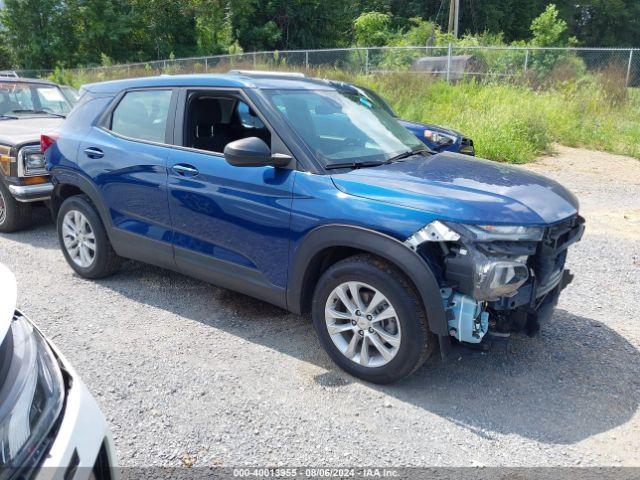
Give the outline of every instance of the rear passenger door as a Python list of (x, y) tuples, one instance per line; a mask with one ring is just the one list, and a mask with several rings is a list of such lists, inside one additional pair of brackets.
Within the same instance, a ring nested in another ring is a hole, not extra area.
[(87, 173), (98, 187), (109, 212), (112, 226), (111, 239), (118, 253), (161, 266), (173, 267), (172, 232), (167, 195), (167, 161), (171, 148), (176, 97), (171, 89), (128, 90), (116, 100), (99, 125), (93, 128), (80, 147), (78, 154), (78, 163), (82, 170)]
[(189, 274), (226, 287), (240, 291), (276, 304), (284, 305), (289, 243), (289, 221), (295, 171), (271, 166), (242, 168), (229, 165), (224, 158), (223, 151), (226, 143), (246, 137), (259, 137), (272, 147), (277, 138), (260, 117), (249, 106), (249, 100), (239, 92), (211, 91), (185, 91), (183, 100), (179, 102), (176, 124), (181, 139), (169, 157), (168, 168), (169, 203), (174, 231), (175, 259), (179, 269)]

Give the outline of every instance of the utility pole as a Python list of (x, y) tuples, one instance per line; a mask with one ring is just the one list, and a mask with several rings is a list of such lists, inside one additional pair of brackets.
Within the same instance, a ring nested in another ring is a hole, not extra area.
[(457, 39), (459, 30), (459, 18), (460, 0), (450, 0), (449, 18), (448, 29), (448, 33), (453, 35), (454, 38)]

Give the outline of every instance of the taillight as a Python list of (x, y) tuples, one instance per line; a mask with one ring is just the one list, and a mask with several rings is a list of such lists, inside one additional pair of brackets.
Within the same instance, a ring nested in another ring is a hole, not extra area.
[(49, 148), (58, 140), (59, 136), (57, 133), (51, 133), (47, 134), (41, 134), (40, 140), (41, 152), (44, 154), (47, 150)]

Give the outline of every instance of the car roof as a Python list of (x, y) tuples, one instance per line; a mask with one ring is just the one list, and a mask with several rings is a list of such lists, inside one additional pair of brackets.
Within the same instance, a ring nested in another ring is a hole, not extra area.
[(38, 79), (22, 77), (16, 77), (5, 75), (0, 75), (0, 82), (17, 83), (32, 83), (48, 85), (56, 86), (56, 83), (49, 80), (42, 79)]
[(246, 74), (238, 72), (230, 74), (203, 74), (181, 75), (166, 75), (119, 80), (83, 85), (83, 89), (96, 94), (110, 94), (117, 93), (123, 90), (138, 88), (179, 87), (213, 87), (251, 89), (316, 90), (333, 90), (334, 88), (326, 82), (320, 79), (281, 75), (265, 73), (260, 75)]

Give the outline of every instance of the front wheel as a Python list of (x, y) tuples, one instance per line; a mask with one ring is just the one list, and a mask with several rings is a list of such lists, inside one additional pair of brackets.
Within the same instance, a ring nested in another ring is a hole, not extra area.
[(359, 378), (376, 383), (388, 383), (396, 381), (412, 373), (422, 365), (435, 349), (435, 337), (429, 332), (425, 313), (415, 289), (398, 269), (388, 263), (367, 255), (358, 255), (341, 261), (330, 267), (320, 278), (314, 294), (312, 312), (314, 325), (323, 346), (330, 356), (342, 369)]
[(31, 224), (31, 218), (32, 208), (30, 203), (22, 202), (17, 201), (11, 194), (4, 182), (0, 178), (0, 232), (7, 233), (14, 232), (25, 228)]

